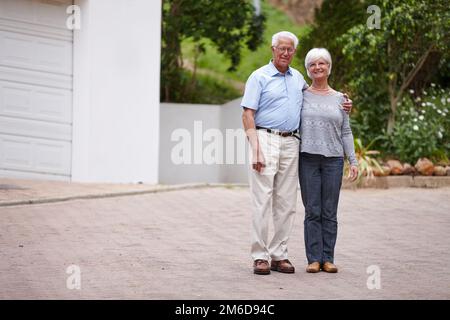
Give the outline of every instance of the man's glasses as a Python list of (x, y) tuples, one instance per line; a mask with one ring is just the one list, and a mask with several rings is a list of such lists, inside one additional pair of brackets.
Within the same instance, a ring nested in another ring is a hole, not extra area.
[(292, 54), (295, 50), (294, 48), (290, 47), (273, 47), (276, 48), (279, 53), (283, 53), (287, 51), (288, 54)]

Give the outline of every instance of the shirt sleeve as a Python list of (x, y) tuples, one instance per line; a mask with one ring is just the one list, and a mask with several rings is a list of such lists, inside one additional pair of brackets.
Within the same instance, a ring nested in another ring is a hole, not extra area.
[[(342, 129), (341, 131), (344, 151), (345, 155), (346, 155), (350, 165), (354, 165), (357, 166), (358, 162), (356, 158), (354, 146), (354, 139), (350, 125), (349, 115), (343, 110), (342, 109), (343, 119)], [(344, 99), (342, 95), (341, 103), (341, 105)]]
[(245, 107), (250, 109), (257, 110), (259, 107), (260, 98), (262, 90), (262, 88), (258, 75), (254, 72), (253, 72), (248, 79), (246, 83), (245, 88), (244, 95), (241, 102), (241, 107)]
[(343, 111), (342, 111), (344, 115), (344, 120), (342, 130), (342, 138), (343, 142), (344, 152), (347, 157), (350, 164), (350, 165), (354, 165), (357, 166), (358, 162), (356, 158), (354, 147), (354, 140), (352, 132), (350, 127), (349, 120), (349, 115)]

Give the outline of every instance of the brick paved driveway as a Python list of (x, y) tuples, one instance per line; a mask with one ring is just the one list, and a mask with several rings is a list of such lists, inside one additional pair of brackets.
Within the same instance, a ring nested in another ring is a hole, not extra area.
[[(303, 241), (302, 223), (304, 212), (300, 204), (290, 244), (290, 259), (298, 269), (294, 275), (274, 273), (268, 276), (257, 276), (252, 273), (249, 249), (251, 219), (249, 191), (245, 188), (204, 188), (131, 196), (0, 208), (0, 299), (86, 299), (357, 299), (450, 299), (450, 188), (432, 189), (346, 190), (342, 192), (339, 213), (339, 232), (336, 250), (336, 263), (340, 268), (339, 274), (308, 274), (303, 271), (306, 263)], [(66, 268), (74, 263), (81, 269), (81, 290), (68, 290)], [(371, 265), (379, 266), (381, 273), (381, 289), (369, 290), (366, 285), (369, 275), (366, 268)]]

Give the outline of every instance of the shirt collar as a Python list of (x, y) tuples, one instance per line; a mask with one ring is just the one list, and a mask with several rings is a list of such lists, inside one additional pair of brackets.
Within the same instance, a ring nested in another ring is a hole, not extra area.
[[(270, 60), (269, 65), (268, 63), (270, 76), (282, 75), (282, 73), (277, 69), (273, 63), (273, 60)], [(286, 70), (286, 74), (292, 75), (292, 72), (290, 67), (289, 65), (287, 72)]]

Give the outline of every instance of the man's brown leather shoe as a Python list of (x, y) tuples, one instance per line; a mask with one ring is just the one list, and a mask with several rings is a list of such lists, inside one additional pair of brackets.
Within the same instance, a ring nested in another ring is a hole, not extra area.
[(270, 269), (269, 264), (267, 260), (260, 259), (256, 259), (254, 262), (253, 268), (254, 270), (254, 274), (265, 275), (270, 274)]
[(338, 272), (338, 268), (333, 263), (329, 262), (325, 262), (322, 267), (322, 270), (329, 273), (336, 273)]
[(309, 264), (306, 269), (306, 272), (311, 273), (318, 273), (320, 270), (320, 263), (318, 262), (314, 262), (310, 264)]
[(271, 263), (271, 268), (269, 268), (273, 271), (277, 271), (283, 273), (294, 273), (295, 271), (295, 269), (288, 259), (283, 259), (285, 260), (277, 261), (272, 260)]

